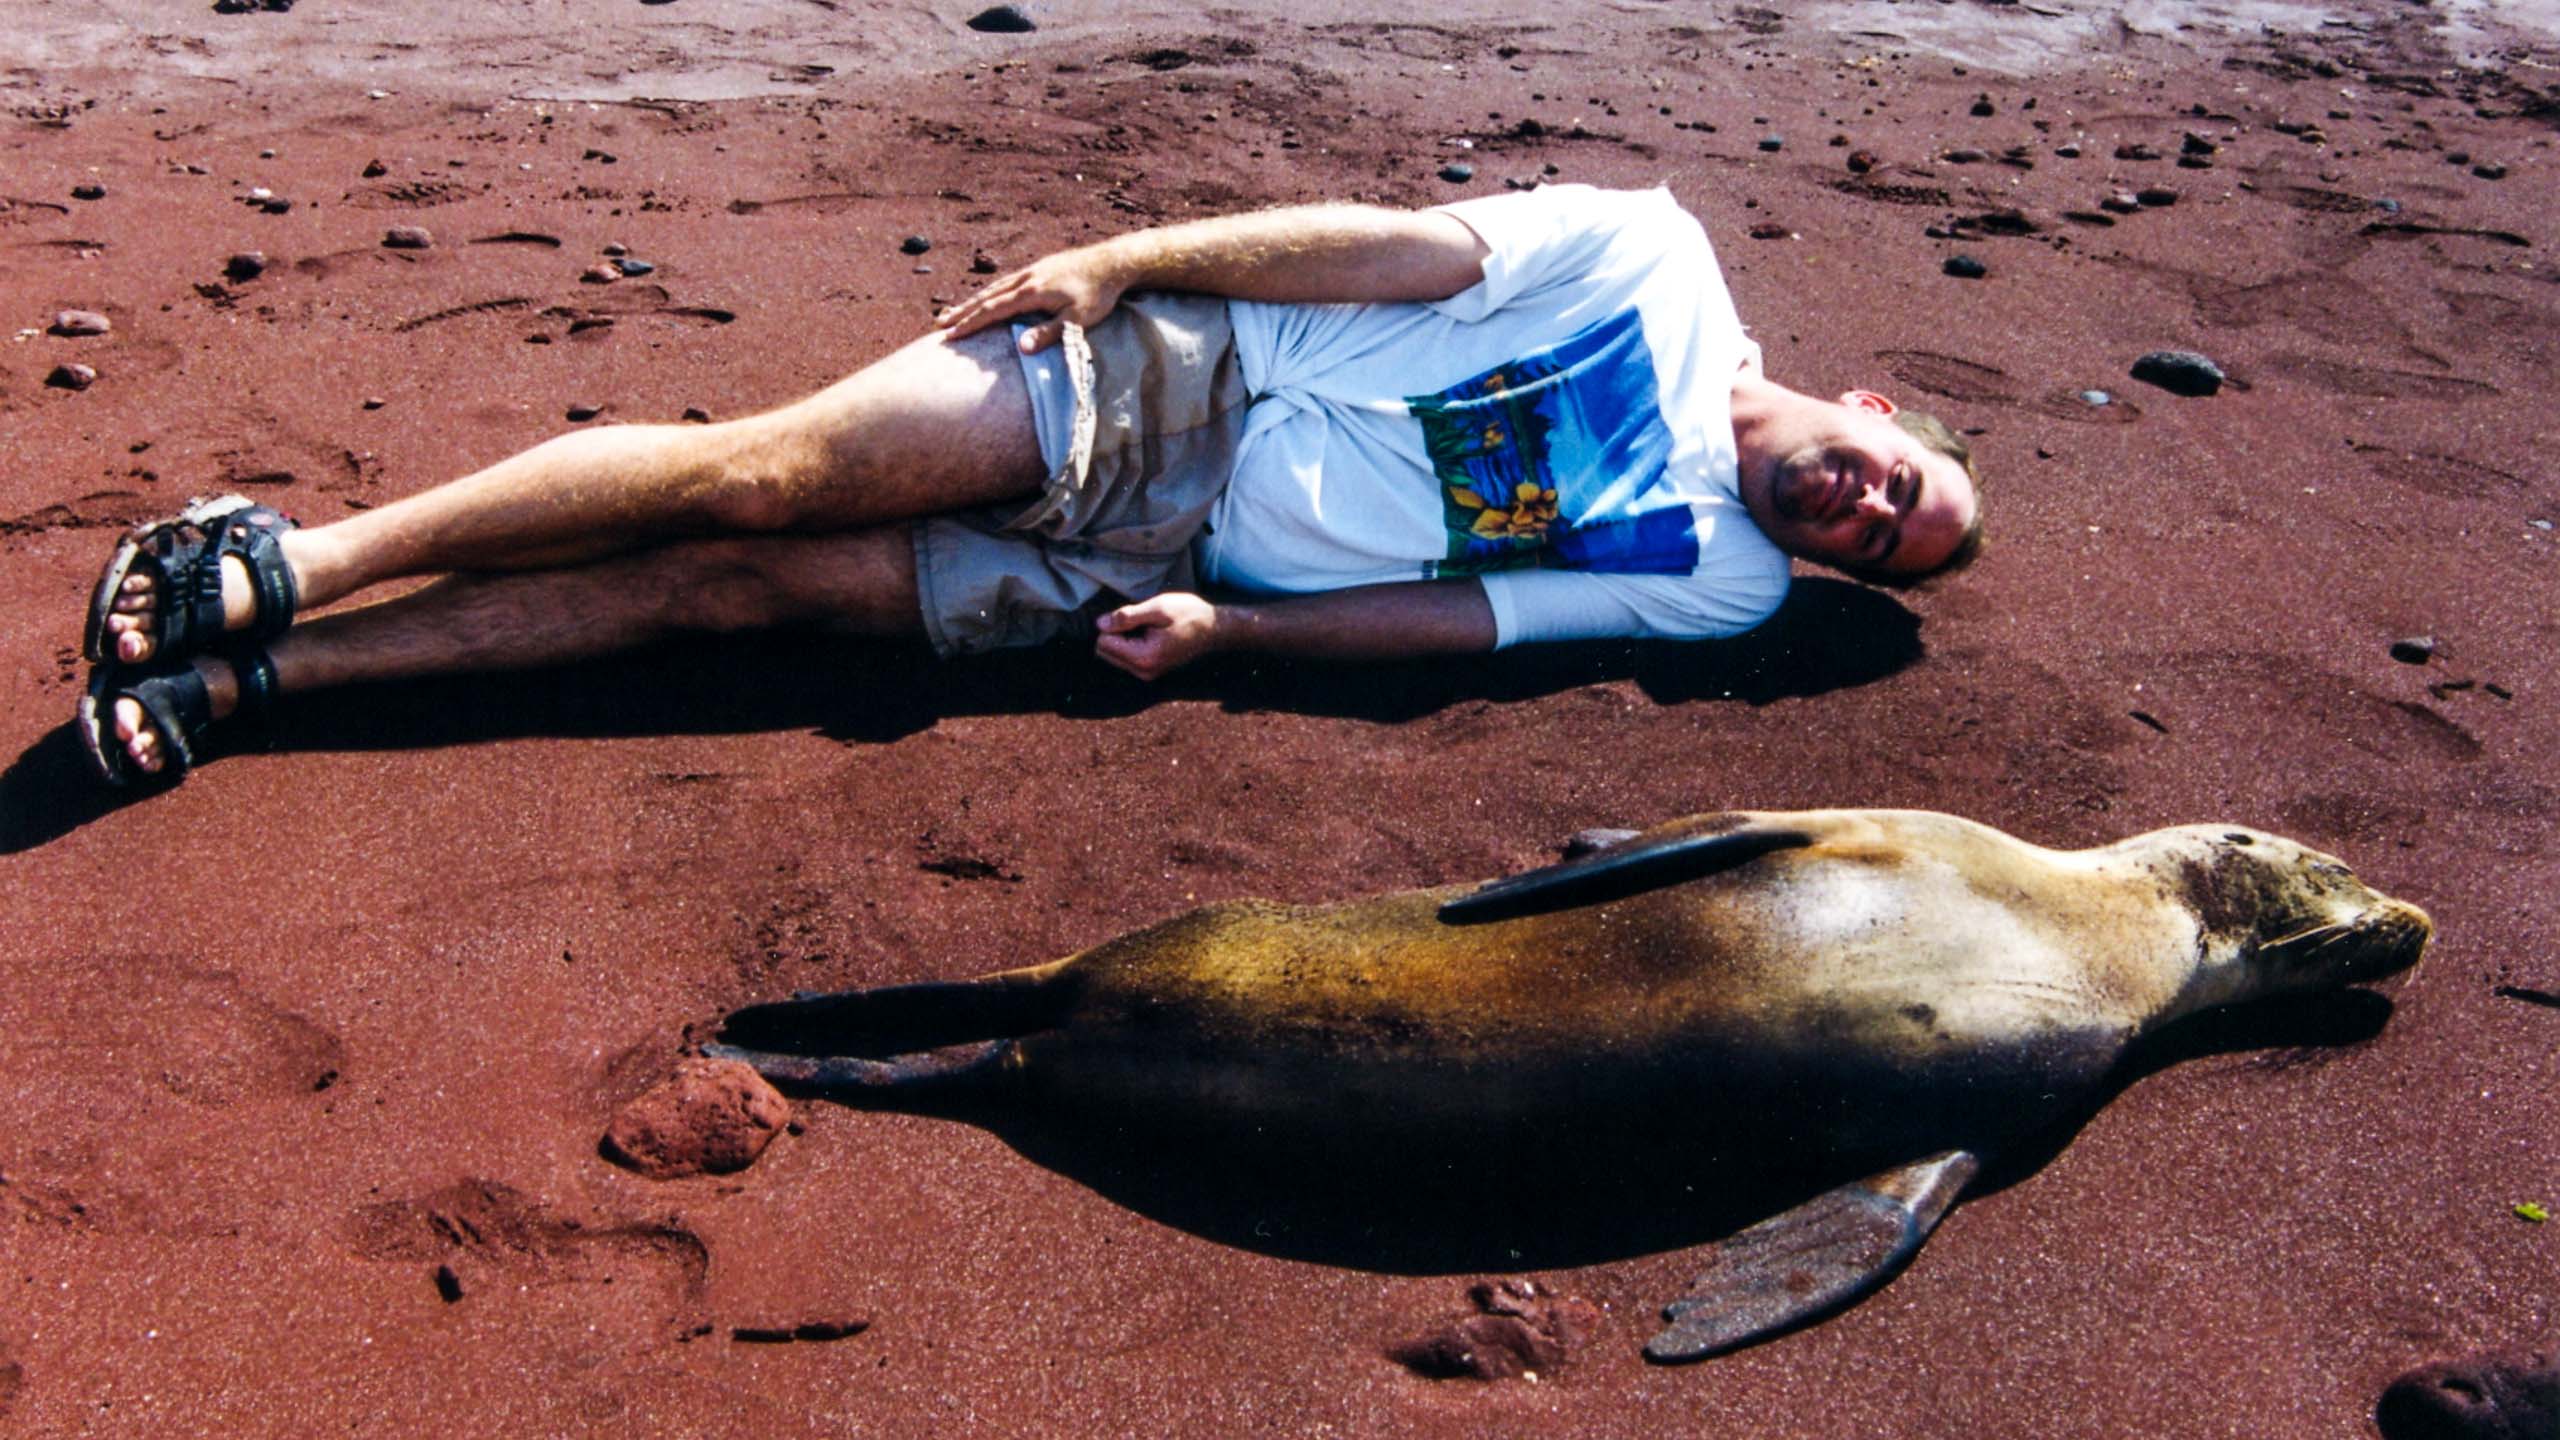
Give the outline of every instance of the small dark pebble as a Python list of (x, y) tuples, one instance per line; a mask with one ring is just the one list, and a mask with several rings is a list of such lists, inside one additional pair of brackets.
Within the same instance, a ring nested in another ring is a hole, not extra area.
[(2472, 167), (2471, 172), (2475, 177), (2492, 181), (2503, 179), (2507, 173), (2507, 168), (2502, 164), (2494, 162), (2483, 162)]
[(2160, 159), (2160, 153), (2157, 149), (2147, 144), (2135, 142), (2118, 146), (2113, 153), (2115, 159), (2133, 161), (2147, 161)]
[(858, 1335), (869, 1328), (871, 1321), (866, 1316), (839, 1320), (814, 1320), (786, 1326), (780, 1325), (768, 1326), (740, 1325), (732, 1328), (732, 1338), (742, 1342), (771, 1344), (801, 1342), (828, 1342)]
[(1959, 253), (1946, 258), (1942, 268), (1946, 274), (1958, 278), (1975, 279), (1986, 278), (1989, 268), (1983, 261), (1972, 255)]
[(2154, 207), (2166, 207), (2176, 204), (2180, 198), (2180, 192), (2173, 188), (2165, 186), (2150, 186), (2135, 192), (2135, 198), (2140, 205)]
[(61, 337), (90, 337), (106, 335), (112, 330), (112, 323), (106, 315), (82, 310), (65, 310), (56, 313), (49, 327), (49, 333)]
[(2189, 155), (2207, 156), (2217, 153), (2219, 146), (2209, 139), (2194, 132), (2185, 132), (2182, 141), (2182, 153)]
[(1870, 172), (1880, 163), (1878, 158), (1873, 152), (1861, 149), (1852, 152), (1846, 159), (1847, 168), (1853, 173), (1862, 174)]
[(2082, 153), (2082, 149), (2077, 143), (2065, 143), (2056, 147), (2054, 152), (2059, 158), (2072, 159), (2079, 158)]
[(377, 158), (369, 161), (362, 169), (360, 173), (363, 178), (379, 178), (387, 173), (387, 166)]
[(2438, 644), (2432, 636), (2412, 636), (2393, 641), (2389, 651), (2392, 658), (2403, 663), (2414, 665), (2425, 665), (2432, 659)]
[(618, 257), (612, 263), (624, 276), (643, 276), (654, 272), (657, 267), (651, 262), (641, 259), (625, 257)]
[(2467, 165), (2472, 162), (2470, 152), (2458, 149), (2446, 152), (2444, 158), (2446, 163), (2457, 166)]
[(1787, 225), (1782, 222), (1772, 220), (1759, 222), (1751, 226), (1748, 232), (1751, 238), (1758, 240), (1774, 240), (1790, 238), (1792, 233)]
[(1455, 184), (1461, 184), (1473, 180), (1475, 172), (1472, 166), (1463, 162), (1450, 162), (1439, 169), (1438, 175), (1443, 181)]
[(1986, 94), (1979, 94), (1970, 108), (1970, 114), (1976, 117), (1988, 117), (1996, 114), (1996, 108), (1990, 97)]
[(434, 1286), (440, 1298), (447, 1304), (458, 1302), (463, 1296), (464, 1291), (459, 1277), (449, 1264), (438, 1265), (433, 1277)]
[(2182, 396), (2197, 397), (2210, 396), (2218, 392), (2226, 378), (2222, 369), (2209, 358), (2195, 352), (2165, 350), (2146, 353), (2130, 368), (2132, 377)]
[(627, 255), (629, 251), (627, 246), (618, 242), (610, 242), (601, 247), (601, 253), (610, 258), (617, 258)]
[(84, 183), (73, 188), (71, 194), (73, 198), (85, 201), (93, 201), (105, 198), (107, 192), (103, 186), (95, 183)]
[(932, 247), (932, 241), (921, 235), (909, 235), (900, 242), (901, 253), (912, 256), (926, 254)]
[(567, 420), (574, 422), (582, 422), (594, 419), (602, 412), (602, 406), (586, 403), (574, 403), (568, 407), (565, 413)]
[(294, 202), (288, 198), (280, 196), (271, 196), (261, 201), (259, 207), (264, 213), (278, 215), (290, 212), (293, 208)]
[(44, 383), (49, 387), (75, 391), (85, 390), (95, 383), (99, 373), (93, 368), (84, 364), (66, 363), (57, 365), (47, 376)]
[(1764, 152), (1777, 152), (1783, 149), (1783, 140), (1781, 136), (1774, 134), (1762, 137), (1758, 142), (1758, 149)]
[(712, 416), (708, 410), (699, 406), (687, 406), (681, 413), (681, 418), (688, 423), (706, 424), (711, 422)]
[(264, 273), (268, 266), (268, 261), (263, 252), (247, 251), (233, 254), (226, 261), (224, 270), (225, 278), (236, 283), (253, 279)]
[(618, 157), (610, 152), (595, 148), (588, 148), (583, 152), (582, 159), (607, 164), (618, 163)]
[(381, 243), (386, 248), (424, 250), (434, 245), (431, 232), (423, 226), (404, 225), (387, 228)]
[(988, 8), (971, 17), (966, 23), (969, 28), (984, 33), (1015, 34), (1033, 32), (1037, 26), (1031, 17), (1021, 6), (1008, 4)]
[(1951, 164), (1969, 164), (1987, 161), (1990, 157), (1986, 151), (1970, 147), (1961, 147), (1944, 151), (1941, 158)]
[(969, 268), (972, 274), (993, 274), (997, 272), (998, 265), (994, 258), (983, 252), (978, 252), (973, 255)]
[(2214, 162), (2209, 156), (2193, 155), (2181, 155), (2175, 163), (2180, 168), (2192, 170), (2208, 170), (2214, 168)]
[(367, 396), (361, 402), (362, 408), (368, 411), (378, 410), (384, 407), (387, 403), (384, 399), (378, 396)]

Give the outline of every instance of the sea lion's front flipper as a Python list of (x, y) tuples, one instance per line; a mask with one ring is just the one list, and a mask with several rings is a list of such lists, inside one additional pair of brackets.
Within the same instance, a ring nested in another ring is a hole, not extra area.
[(1593, 904), (1699, 878), (1779, 850), (1812, 844), (1814, 838), (1804, 830), (1749, 821), (1736, 826), (1730, 817), (1711, 817), (1704, 830), (1671, 829), (1600, 847), (1559, 863), (1495, 881), (1443, 904), (1437, 914), (1446, 923), (1481, 923)]
[(1012, 1040), (992, 1040), (882, 1059), (779, 1053), (714, 1042), (700, 1047), (708, 1058), (738, 1060), (754, 1068), (767, 1079), (796, 1093), (848, 1100), (865, 1093), (889, 1090), (916, 1091), (951, 1082), (964, 1082), (1003, 1068), (1016, 1048)]
[(1980, 1167), (1976, 1155), (1953, 1149), (1830, 1191), (1709, 1246), (1710, 1264), (1684, 1295), (1663, 1309), (1668, 1324), (1644, 1347), (1647, 1359), (1668, 1364), (1698, 1360), (1845, 1306), (1881, 1285), (1911, 1258)]

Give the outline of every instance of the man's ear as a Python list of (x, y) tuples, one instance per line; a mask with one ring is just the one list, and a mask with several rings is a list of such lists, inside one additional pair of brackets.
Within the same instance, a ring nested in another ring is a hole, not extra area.
[(1887, 397), (1871, 391), (1853, 389), (1842, 394), (1839, 401), (1847, 407), (1889, 417), (1897, 412), (1899, 407)]

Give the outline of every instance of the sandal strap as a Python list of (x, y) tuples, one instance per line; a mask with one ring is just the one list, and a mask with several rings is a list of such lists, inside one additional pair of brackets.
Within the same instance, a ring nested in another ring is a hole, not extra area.
[(271, 657), (263, 646), (251, 643), (236, 643), (224, 649), (224, 657), (233, 668), (238, 694), (231, 720), (257, 732), (259, 742), (263, 747), (273, 744), (269, 732), (280, 693), (278, 674)]
[(297, 526), (293, 520), (269, 506), (252, 504), (222, 516), (212, 549), (218, 601), (219, 562), (222, 557), (235, 555), (242, 559), (252, 581), (256, 604), (256, 617), (243, 635), (260, 643), (275, 638), (289, 628), (298, 604), (298, 584), (281, 548), (281, 534)]
[(210, 697), (204, 678), (192, 664), (180, 664), (166, 671), (114, 686), (112, 695), (134, 699), (159, 734), (167, 761), (163, 770), (170, 781), (184, 776), (196, 761), (196, 742), (213, 722)]
[(163, 597), (159, 610), (156, 656), (186, 655), (220, 638), (223, 624), (220, 564), (193, 512), (157, 531), (151, 538), (147, 555), (161, 576)]

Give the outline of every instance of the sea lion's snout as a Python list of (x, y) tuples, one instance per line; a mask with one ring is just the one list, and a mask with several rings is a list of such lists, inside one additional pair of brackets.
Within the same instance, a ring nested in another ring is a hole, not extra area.
[(2211, 951), (2240, 964), (2241, 994), (2315, 990), (2373, 981), (2405, 971), (2418, 962), (2433, 933), (2432, 922), (2422, 909), (2373, 890), (2341, 859), (2280, 836), (2241, 827), (2197, 826), (2170, 832), (2178, 882)]
[(2289, 987), (2314, 988), (2373, 982), (2402, 972), (2417, 964), (2433, 934), (2433, 922), (2421, 908), (2366, 887), (2343, 866), (2326, 860), (2314, 863), (2315, 874), (2304, 887), (2301, 913), (2271, 915), (2274, 925), (2262, 927), (2256, 953)]

